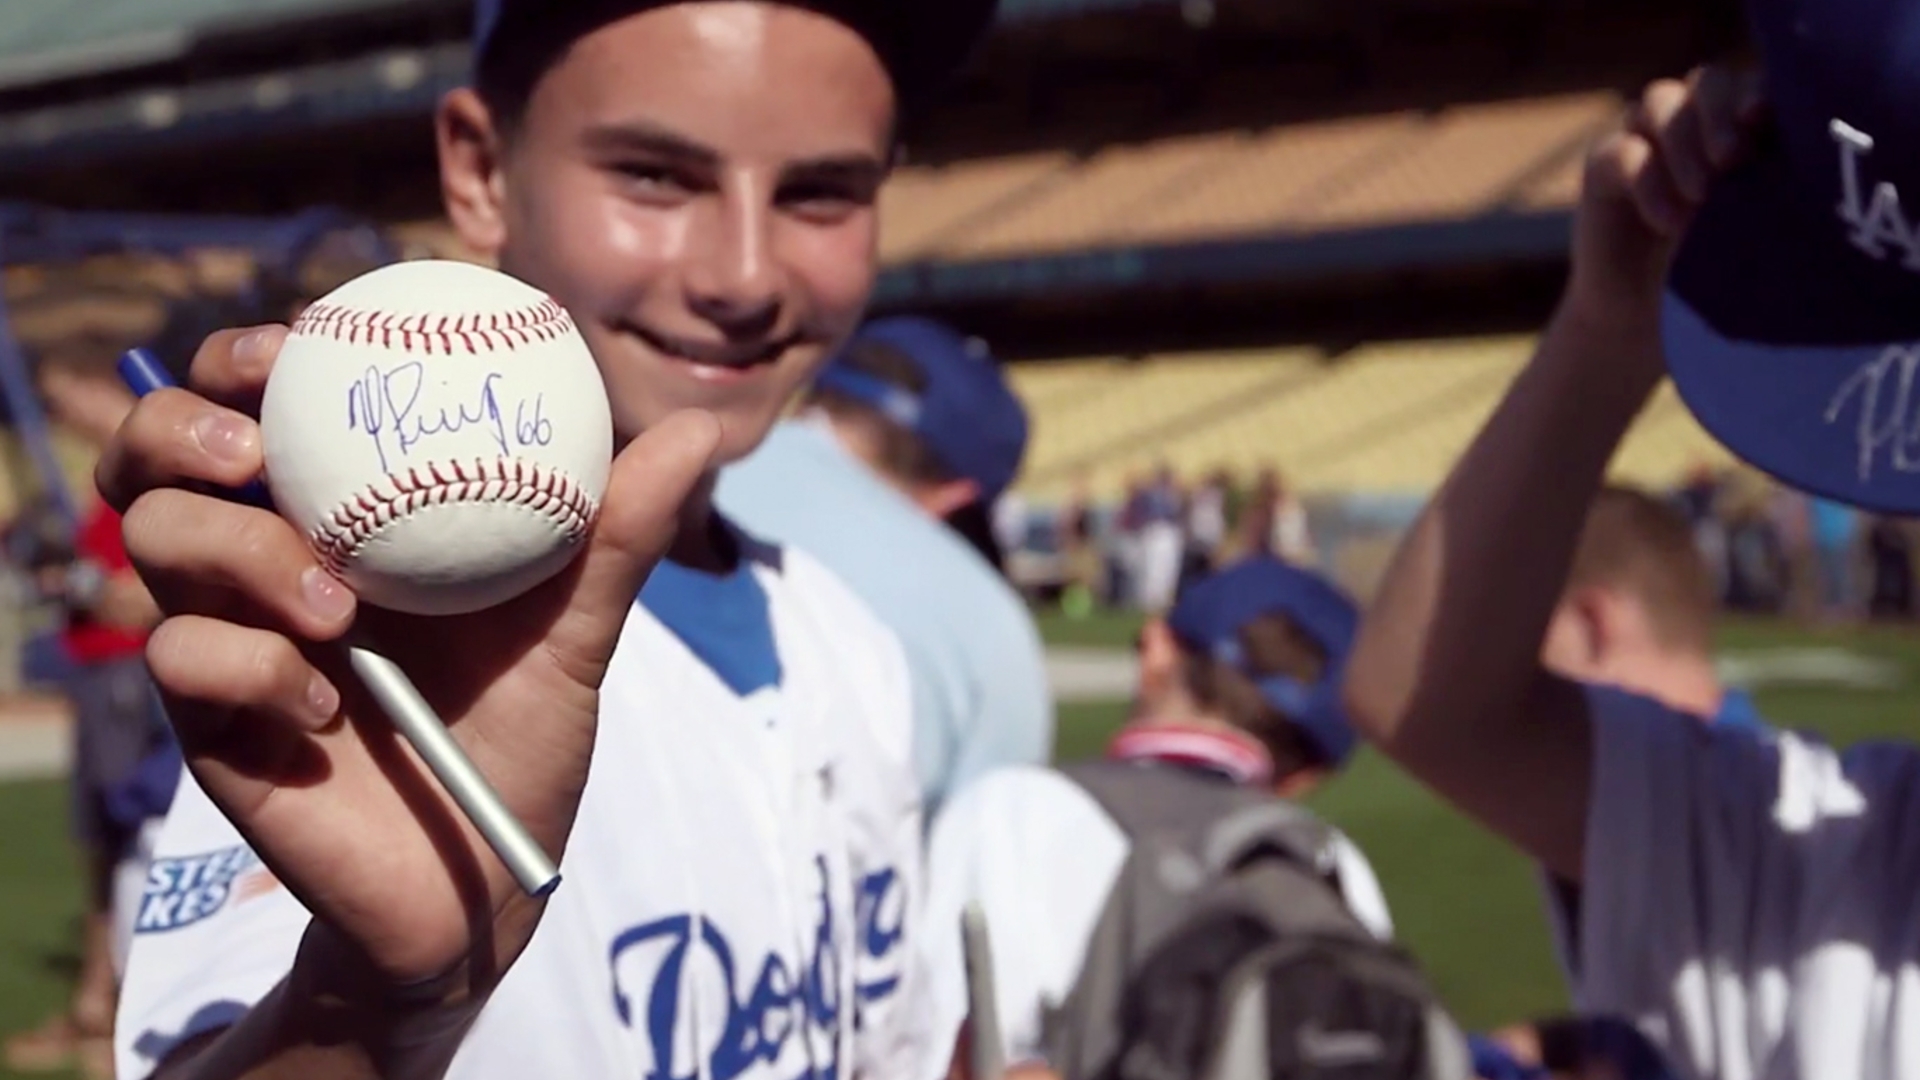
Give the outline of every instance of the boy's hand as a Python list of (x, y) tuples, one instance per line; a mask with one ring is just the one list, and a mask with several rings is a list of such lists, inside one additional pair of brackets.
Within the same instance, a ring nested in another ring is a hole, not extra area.
[(1631, 319), (1657, 325), (1660, 298), (1674, 250), (1715, 179), (1739, 161), (1748, 148), (1763, 111), (1758, 71), (1706, 66), (1685, 79), (1654, 82), (1628, 114), (1623, 129), (1601, 142), (1589, 156), (1575, 221), (1572, 276), (1566, 300), (1580, 316), (1608, 325)]
[(360, 607), (349, 590), (320, 566), (307, 540), (277, 514), (206, 495), (208, 486), (235, 488), (257, 477), (262, 467), (260, 434), (252, 415), (286, 332), (274, 329), (217, 333), (199, 350), (187, 387), (144, 397), (104, 453), (96, 477), (106, 500), (123, 512), (126, 547), (166, 618), (149, 639), (148, 660), (193, 776), (279, 878), (346, 950), (368, 994), (468, 967), (469, 980), (448, 993), (485, 992), (530, 936), (539, 912), (341, 665), (338, 649), (318, 648), (357, 625), (408, 673), (506, 803), (557, 860), (566, 843), (587, 777), (602, 679), (639, 586), (674, 536), (682, 506), (704, 476), (718, 440), (718, 422), (702, 412), (675, 415), (631, 443), (614, 462), (602, 510), (585, 552), (563, 573), (492, 611), (430, 620)]

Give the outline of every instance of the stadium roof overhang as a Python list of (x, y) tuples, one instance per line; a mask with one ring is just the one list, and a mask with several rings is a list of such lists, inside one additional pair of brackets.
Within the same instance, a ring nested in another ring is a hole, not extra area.
[[(259, 136), (425, 115), (439, 95), (466, 79), (469, 63), (466, 35), (472, 0), (91, 0), (84, 4), (0, 4), (0, 176), (137, 156), (151, 148), (184, 149), (211, 141), (242, 142)], [(978, 67), (991, 69), (996, 56), (1013, 69), (1116, 62), (1123, 53), (1133, 61), (1170, 52), (1169, 26), (1213, 27), (1229, 39), (1259, 42), (1264, 55), (1282, 39), (1251, 36), (1253, 31), (1327, 23), (1330, 32), (1352, 33), (1353, 5), (1232, 0), (1000, 0), (1001, 31)], [(1537, 0), (1383, 0), (1367, 8), (1376, 20), (1388, 11), (1538, 9)], [(1323, 39), (1309, 35), (1307, 44), (1319, 50)]]
[(466, 79), (470, 50), (462, 43), (423, 48), (394, 50), (344, 61), (188, 85), (137, 90), (82, 103), (49, 105), (0, 115), (0, 173), (66, 166), (136, 155), (155, 148), (179, 149), (198, 143), (243, 141), (266, 134), (284, 134), (303, 127), (342, 126), (392, 116), (425, 115), (441, 95)]
[(890, 308), (984, 304), (1043, 294), (1108, 293), (1148, 287), (1167, 290), (1258, 282), (1274, 286), (1312, 283), (1376, 272), (1385, 267), (1411, 272), (1480, 264), (1549, 261), (1565, 256), (1571, 217), (1565, 209), (1494, 214), (1459, 220), (1406, 223), (1300, 235), (1288, 234), (1050, 253), (965, 262), (934, 262), (890, 268), (882, 277), (875, 292), (875, 306)]
[[(94, 0), (84, 5), (0, 4), (0, 95), (40, 97), (43, 103), (23, 107), (0, 100), (0, 172), (138, 153), (156, 143), (175, 148), (198, 139), (245, 140), (263, 129), (285, 131), (288, 125), (346, 125), (393, 115), (420, 115), (468, 74), (470, 52), (463, 38), (471, 0)], [(349, 25), (434, 18), (434, 41), (321, 63), (288, 64), (301, 50), (286, 46), (304, 35), (319, 41)], [(1001, 0), (1000, 24), (1014, 26), (1040, 24), (1067, 17), (1140, 8), (1177, 6), (1180, 0)]]

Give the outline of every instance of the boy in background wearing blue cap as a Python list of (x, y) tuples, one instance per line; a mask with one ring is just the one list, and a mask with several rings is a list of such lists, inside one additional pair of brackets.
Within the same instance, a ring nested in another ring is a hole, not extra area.
[(722, 473), (716, 502), (744, 526), (812, 553), (853, 588), (899, 637), (906, 654), (914, 702), (914, 755), (927, 815), (973, 778), (998, 765), (1046, 762), (1052, 744), (1053, 718), (1042, 644), (1030, 613), (1005, 578), (949, 522), (968, 514), (979, 520), (1016, 477), (1027, 438), (1027, 417), (985, 344), (935, 320), (897, 316), (869, 322), (817, 377), (800, 418), (779, 424), (755, 453)]
[[(1833, 144), (1869, 115), (1888, 120), (1880, 134), (1908, 132), (1920, 109), (1911, 54), (1914, 5), (1762, 0), (1752, 5), (1769, 79), (1773, 142), (1754, 139), (1764, 110), (1757, 80), (1720, 67), (1650, 87), (1621, 130), (1593, 151), (1575, 219), (1572, 277), (1537, 352), (1408, 536), (1364, 622), (1347, 677), (1346, 700), (1361, 733), (1420, 780), (1537, 859), (1569, 888), (1576, 1008), (1630, 1019), (1683, 1078), (1920, 1077), (1920, 921), (1914, 916), (1920, 759), (1911, 746), (1863, 745), (1842, 753), (1795, 734), (1761, 735), (1701, 723), (1657, 699), (1574, 682), (1546, 671), (1539, 655), (1589, 504), (1625, 432), (1669, 367), (1701, 419), (1750, 460), (1830, 495), (1909, 506), (1916, 475), (1903, 465), (1908, 405), (1855, 428), (1852, 408), (1893, 408), (1893, 382), (1863, 405), (1860, 373), (1913, 345), (1860, 345), (1875, 331), (1916, 317), (1916, 281), (1884, 247), (1858, 243), (1840, 188), (1855, 184), (1883, 227), (1902, 220), (1898, 188), (1875, 175), (1848, 177), (1849, 149)], [(1879, 319), (1827, 325), (1828, 348), (1815, 348), (1822, 312), (1875, 310)], [(1753, 337), (1768, 322), (1788, 323), (1783, 337)], [(1771, 175), (1779, 199), (1752, 201)], [(1756, 276), (1785, 274), (1770, 294)]]
[[(145, 1077), (698, 1077), (709, 1080), (911, 1076), (925, 1027), (908, 958), (918, 932), (921, 820), (911, 763), (908, 679), (897, 641), (848, 590), (808, 556), (747, 537), (712, 507), (716, 469), (748, 454), (860, 321), (876, 271), (877, 196), (907, 123), (990, 23), (992, 0), (511, 0), (483, 5), (475, 87), (449, 93), (436, 116), (443, 195), (462, 239), (563, 304), (593, 353), (607, 387), (619, 452), (586, 550), (562, 574), (494, 610), (427, 620), (362, 606), (280, 516), (214, 495), (257, 479), (262, 464), (254, 404), (287, 331), (266, 327), (214, 334), (194, 359), (188, 388), (147, 394), (104, 454), (97, 479), (109, 502), (126, 513), (126, 545), (165, 614), (148, 655), (188, 762), (144, 897), (114, 1041), (121, 1080)], [(366, 632), (410, 675), (505, 803), (561, 865), (558, 890), (529, 898), (334, 658), (349, 627)]]
[[(1356, 741), (1338, 705), (1338, 675), (1358, 619), (1353, 604), (1324, 578), (1260, 555), (1190, 586), (1164, 620), (1149, 620), (1141, 635), (1139, 680), (1132, 719), (1107, 748), (1109, 758), (1150, 768), (1186, 770), (1228, 783), (1272, 791), (1276, 798), (1301, 799), (1345, 765)], [(928, 927), (958, 926), (963, 908), (977, 901), (991, 929), (991, 951), (1006, 1061), (1018, 1063), (1040, 1054), (1043, 1015), (1065, 1000), (1077, 977), (1089, 939), (1130, 847), (1126, 836), (1090, 793), (1063, 772), (1023, 765), (990, 772), (956, 795), (936, 821), (928, 843)], [(933, 1037), (927, 1044), (937, 1052), (952, 1048), (968, 1009), (959, 934), (933, 932), (922, 937), (935, 1005)], [(1329, 852), (1339, 890), (1355, 917), (1382, 939), (1392, 936), (1392, 924), (1377, 879), (1359, 850), (1336, 832)], [(929, 1075), (945, 1069), (944, 1056)]]

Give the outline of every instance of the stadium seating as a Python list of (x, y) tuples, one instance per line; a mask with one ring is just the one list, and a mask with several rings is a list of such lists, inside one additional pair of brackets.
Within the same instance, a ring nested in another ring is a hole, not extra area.
[(1611, 93), (1592, 93), (1287, 125), (1258, 131), (1225, 131), (1110, 145), (1083, 157), (1057, 152), (975, 160), (951, 167), (902, 169), (883, 203), (884, 259), (892, 264), (930, 259), (967, 260), (1146, 243), (1171, 243), (1260, 234), (1297, 234), (1568, 208), (1577, 190), (1578, 166), (1585, 148), (1617, 116), (1621, 102)]
[[(1403, 496), (1431, 491), (1458, 457), (1531, 353), (1531, 337), (1500, 337), (1368, 344), (1333, 358), (1302, 349), (1199, 355), (1162, 355), (1127, 361), (1093, 359), (1013, 367), (1012, 380), (1034, 415), (1034, 435), (1020, 489), (1037, 502), (1057, 500), (1084, 474), (1098, 497), (1115, 497), (1127, 481), (1164, 461), (1190, 479), (1223, 465), (1246, 475), (1267, 464), (1281, 467), (1297, 490), (1312, 494)], [(1614, 465), (1617, 477), (1653, 487), (1672, 485), (1697, 463), (1728, 464), (1732, 459), (1694, 421), (1670, 388), (1664, 388), (1637, 423)]]

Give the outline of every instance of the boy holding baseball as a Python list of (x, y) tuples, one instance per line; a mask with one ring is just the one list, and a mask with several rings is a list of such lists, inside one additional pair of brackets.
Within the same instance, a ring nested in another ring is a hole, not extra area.
[[(148, 652), (189, 764), (145, 897), (115, 1042), (122, 1077), (587, 1076), (701, 1077), (905, 1076), (920, 1058), (917, 990), (906, 963), (917, 893), (919, 813), (910, 764), (908, 690), (897, 644), (833, 578), (803, 556), (747, 538), (711, 510), (714, 471), (754, 448), (785, 404), (858, 323), (875, 273), (875, 202), (899, 133), (989, 22), (992, 0), (507, 1), (483, 5), (475, 87), (449, 95), (436, 118), (445, 204), (463, 239), (567, 307), (605, 376), (620, 448), (594, 534), (569, 570), (512, 602), (474, 615), (425, 621), (359, 605), (282, 518), (204, 494), (257, 476), (261, 436), (251, 417), (285, 330), (268, 327), (213, 335), (195, 359), (190, 387), (146, 397), (102, 461), (101, 489), (126, 515), (127, 546), (166, 614)], [(407, 670), (517, 817), (560, 859), (566, 881), (549, 899), (528, 899), (329, 653), (316, 649), (358, 624)]]

